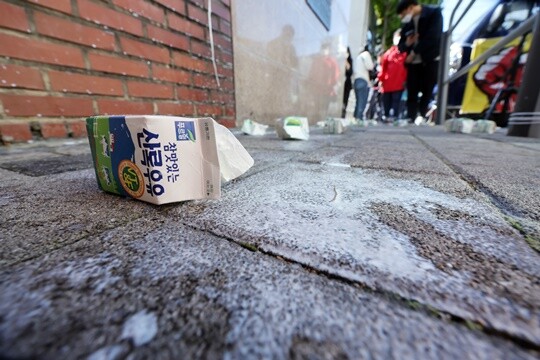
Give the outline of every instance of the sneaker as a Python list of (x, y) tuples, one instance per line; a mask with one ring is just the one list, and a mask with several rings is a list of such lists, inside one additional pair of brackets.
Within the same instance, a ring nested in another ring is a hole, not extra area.
[(425, 125), (426, 123), (426, 119), (424, 117), (420, 116), (418, 116), (414, 121), (415, 125), (419, 126), (421, 125)]

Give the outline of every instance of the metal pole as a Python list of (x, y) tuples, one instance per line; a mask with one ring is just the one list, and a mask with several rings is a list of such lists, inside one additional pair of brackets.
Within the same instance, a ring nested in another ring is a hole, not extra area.
[[(540, 72), (535, 65), (540, 63), (540, 42), (538, 38), (540, 35), (540, 16), (537, 15), (534, 28), (532, 44), (528, 53), (527, 60), (522, 77), (522, 81), (513, 113), (523, 113), (539, 111), (540, 101)], [(540, 131), (538, 131), (539, 124), (514, 124), (509, 126), (507, 134), (508, 136), (540, 137)]]
[(448, 43), (451, 42), (447, 39), (451, 38), (451, 32), (447, 31), (443, 32), (441, 40), (440, 59), (438, 77), (437, 102), (436, 124), (440, 125), (443, 124), (446, 118), (446, 114), (448, 98), (448, 90), (449, 84), (444, 82), (448, 74), (449, 66), (448, 62), (449, 56), (449, 47)]
[(440, 60), (438, 78), (437, 114), (436, 120), (436, 124), (442, 124), (446, 118), (446, 114), (448, 98), (448, 90), (449, 84), (447, 80), (449, 68), (449, 51), (452, 39), (452, 33), (455, 28), (462, 19), (467, 11), (471, 8), (475, 1), (476, 0), (472, 0), (456, 23), (453, 22), (454, 17), (463, 0), (459, 0), (457, 4), (452, 12), (449, 23), (448, 30), (442, 33), (440, 53)]

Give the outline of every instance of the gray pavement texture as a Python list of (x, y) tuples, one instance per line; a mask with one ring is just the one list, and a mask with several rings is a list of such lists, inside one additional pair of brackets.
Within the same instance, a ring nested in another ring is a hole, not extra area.
[(0, 359), (178, 359), (183, 358), (236, 359), (257, 358), (326, 359), (538, 359), (540, 352), (540, 140), (505, 136), (503, 131), (490, 135), (447, 134), (440, 126), (399, 128), (381, 126), (367, 128), (351, 128), (343, 135), (326, 135), (319, 129), (312, 129), (310, 141), (283, 141), (270, 131), (263, 137), (252, 137), (233, 131), (256, 161), (254, 167), (238, 179), (223, 185), (221, 200), (193, 201), (157, 206), (109, 194), (98, 190), (87, 140), (50, 141), (0, 148)]

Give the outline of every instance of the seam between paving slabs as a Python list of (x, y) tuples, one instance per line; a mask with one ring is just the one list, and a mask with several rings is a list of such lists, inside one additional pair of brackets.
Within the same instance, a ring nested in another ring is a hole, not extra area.
[[(99, 236), (109, 231), (111, 231), (119, 227), (122, 227), (127, 225), (142, 218), (145, 218), (145, 214), (137, 217), (126, 220), (125, 222), (117, 223), (110, 227), (105, 228), (97, 232), (91, 231), (77, 239), (70, 241), (63, 242), (60, 246), (54, 248), (49, 251), (44, 252), (27, 257), (25, 257), (17, 261), (5, 262), (4, 264), (0, 263), (0, 271), (6, 270), (13, 266), (16, 266), (33, 260), (38, 259), (44, 256), (50, 255), (64, 248), (78, 243), (92, 237), (95, 239), (99, 239)], [(146, 204), (156, 208), (158, 214), (162, 214), (166, 212), (169, 208), (175, 205), (175, 204), (162, 205), (161, 207), (156, 206), (158, 205)]]
[(378, 297), (402, 307), (415, 311), (435, 319), (465, 327), (471, 331), (479, 331), (489, 336), (493, 336), (505, 341), (509, 341), (525, 349), (537, 351), (540, 351), (540, 345), (526, 339), (514, 336), (512, 334), (492, 328), (485, 327), (479, 322), (461, 317), (453, 314), (422, 303), (416, 300), (407, 298), (393, 292), (382, 289), (377, 287), (373, 287), (359, 281), (353, 281), (347, 278), (312, 266), (262, 248), (258, 246), (237, 240), (205, 228), (200, 228), (190, 223), (180, 222), (185, 226), (195, 230), (205, 232), (241, 247), (247, 251), (254, 252), (258, 252), (266, 256), (291, 264), (298, 265), (309, 272), (346, 285), (356, 287), (369, 294)]
[(537, 239), (533, 233), (528, 231), (522, 226), (523, 212), (516, 208), (503, 199), (499, 197), (481, 183), (473, 176), (469, 174), (459, 167), (453, 164), (442, 154), (428, 144), (416, 134), (412, 133), (412, 136), (424, 146), (450, 169), (473, 189), (478, 191), (484, 195), (487, 201), (498, 209), (507, 223), (512, 227), (518, 229), (525, 241), (535, 251), (540, 252), (537, 244), (540, 243), (540, 239)]

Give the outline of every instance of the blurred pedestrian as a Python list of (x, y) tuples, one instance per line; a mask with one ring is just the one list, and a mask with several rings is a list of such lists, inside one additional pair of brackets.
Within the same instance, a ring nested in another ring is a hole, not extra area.
[(339, 86), (340, 72), (339, 66), (337, 60), (331, 53), (331, 43), (327, 41), (322, 43), (320, 53), (315, 56), (311, 65), (308, 78), (316, 84), (312, 91), (313, 100), (312, 101), (316, 111), (315, 118), (316, 121), (320, 121), (325, 120), (328, 114), (329, 106), (331, 102), (336, 102), (339, 109), (339, 102), (337, 94), (337, 90)]
[[(433, 95), (433, 90), (436, 83), (440, 57), (440, 47), (443, 25), (442, 11), (439, 7), (419, 4), (417, 0), (401, 0), (397, 6), (397, 12), (403, 24), (399, 46), (399, 50), (408, 54), (406, 60), (408, 73), (407, 74), (407, 113), (410, 121), (414, 120), (417, 124), (425, 121), (426, 114)], [(420, 92), (422, 96), (418, 99)]]
[(367, 44), (358, 55), (355, 60), (353, 65), (354, 71), (354, 87), (356, 98), (356, 102), (354, 114), (355, 119), (360, 120), (364, 120), (364, 112), (367, 102), (371, 84), (369, 72), (374, 69), (374, 65), (371, 54), (368, 50)]
[(382, 55), (380, 63), (380, 71), (378, 75), (378, 79), (380, 83), (379, 90), (382, 94), (382, 98), (384, 110), (384, 114), (387, 121), (393, 121), (393, 118), (399, 118), (401, 97), (405, 86), (407, 75), (407, 70), (405, 66), (405, 61), (407, 57), (407, 53), (399, 51), (398, 46), (400, 39), (400, 28), (394, 32), (393, 39), (393, 45)]
[(346, 118), (346, 111), (351, 90), (352, 90), (353, 60), (350, 52), (350, 48), (347, 46), (347, 57), (345, 65), (345, 77), (344, 90), (342, 108), (342, 118)]

